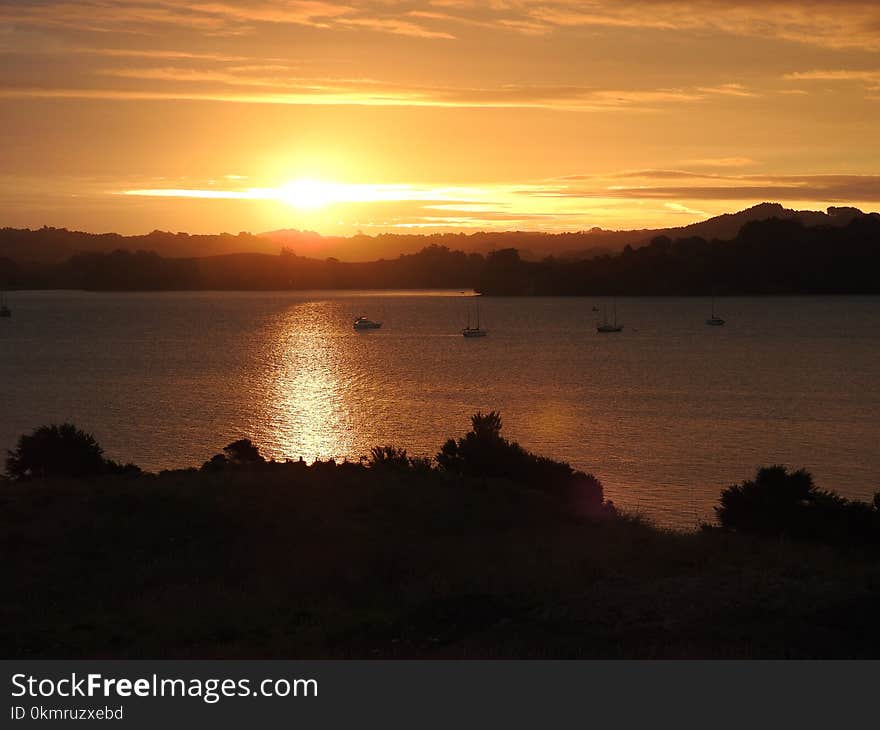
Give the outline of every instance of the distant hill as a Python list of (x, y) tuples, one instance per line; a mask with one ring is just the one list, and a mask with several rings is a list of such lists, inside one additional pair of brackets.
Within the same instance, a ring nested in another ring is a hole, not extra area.
[(826, 224), (845, 225), (855, 218), (866, 214), (856, 208), (829, 207), (827, 212), (789, 209), (778, 203), (762, 203), (735, 213), (725, 214), (685, 226), (661, 229), (609, 230), (594, 228), (588, 231), (552, 233), (518, 231), (433, 234), (381, 234), (374, 236), (330, 237), (311, 232), (288, 229), (268, 232), (259, 235), (302, 256), (322, 258), (331, 257), (346, 261), (364, 261), (395, 257), (401, 254), (414, 253), (430, 244), (468, 252), (485, 253), (506, 248), (516, 248), (524, 260), (537, 260), (550, 255), (567, 258), (588, 258), (621, 250), (627, 245), (642, 246), (661, 234), (672, 238), (697, 236), (709, 239), (729, 240), (735, 237), (744, 224), (773, 218), (798, 220), (806, 226)]
[(706, 295), (714, 289), (719, 295), (752, 294), (880, 294), (880, 214), (854, 216), (847, 225), (804, 225), (798, 217), (778, 218), (747, 222), (733, 239), (657, 236), (644, 246), (627, 246), (619, 252), (575, 260), (549, 257), (539, 261), (523, 259), (515, 248), (498, 249), (484, 255), (431, 244), (417, 253), (368, 262), (342, 262), (332, 258), (302, 257), (287, 251), (278, 254), (242, 253), (203, 257), (163, 257), (154, 252), (140, 251), (86, 252), (55, 264), (22, 264), (0, 257), (0, 286), (10, 289), (160, 290), (431, 289), (477, 289), (486, 294), (508, 296), (537, 295)]
[(673, 238), (701, 237), (706, 239), (730, 240), (736, 237), (743, 225), (772, 218), (797, 221), (806, 226), (828, 225), (842, 226), (857, 218), (872, 215), (851, 207), (829, 207), (826, 212), (788, 209), (777, 203), (762, 203), (741, 211), (718, 216), (682, 227), (617, 231), (595, 228), (588, 231), (552, 233), (518, 231), (428, 234), (390, 234), (342, 236), (324, 236), (312, 231), (280, 230), (257, 234), (252, 233), (196, 235), (155, 230), (147, 235), (124, 236), (114, 233), (96, 234), (46, 227), (37, 230), (0, 228), (0, 259), (9, 259), (24, 264), (51, 264), (60, 263), (79, 253), (119, 251), (151, 251), (167, 258), (200, 258), (233, 254), (278, 254), (283, 250), (301, 257), (359, 262), (393, 259), (401, 255), (416, 253), (427, 247), (437, 246), (469, 253), (487, 254), (492, 251), (515, 248), (523, 260), (534, 261), (550, 256), (571, 259), (584, 259), (645, 245), (658, 236)]
[(827, 212), (789, 209), (778, 203), (765, 202), (734, 213), (727, 213), (685, 226), (662, 229), (649, 229), (626, 231), (608, 231), (597, 228), (585, 233), (590, 244), (579, 249), (562, 253), (564, 257), (573, 259), (591, 257), (597, 248), (609, 250), (620, 250), (627, 245), (635, 247), (645, 245), (658, 235), (674, 238), (700, 237), (709, 240), (733, 240), (745, 224), (775, 218), (785, 220), (796, 220), (805, 226), (829, 225), (844, 226), (856, 218), (869, 215), (855, 207), (828, 207)]
[(166, 257), (184, 258), (241, 253), (279, 253), (279, 247), (270, 240), (247, 233), (232, 234), (192, 235), (185, 233), (175, 233), (156, 230), (146, 235), (125, 236), (115, 233), (94, 234), (60, 228), (44, 227), (36, 230), (7, 228), (0, 229), (0, 258), (7, 258), (22, 263), (50, 264), (65, 261), (75, 254), (89, 252), (110, 252), (115, 250), (152, 251)]

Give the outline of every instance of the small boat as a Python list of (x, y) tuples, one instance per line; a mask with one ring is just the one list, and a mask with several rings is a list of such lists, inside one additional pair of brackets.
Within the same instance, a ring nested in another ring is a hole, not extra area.
[(11, 317), (11, 309), (7, 305), (6, 300), (6, 296), (5, 291), (0, 291), (0, 317), (8, 318)]
[(620, 333), (623, 329), (623, 325), (619, 325), (617, 321), (616, 302), (616, 297), (613, 301), (613, 323), (608, 321), (607, 315), (607, 311), (603, 305), (603, 319), (602, 323), (597, 325), (597, 333)]
[(488, 331), (480, 328), (480, 316), (479, 301), (476, 304), (476, 327), (471, 327), (470, 307), (468, 307), (468, 322), (466, 328), (462, 329), (461, 333), (464, 337), (469, 338), (485, 337), (488, 333)]
[(724, 319), (716, 316), (714, 306), (715, 300), (714, 293), (712, 297), (711, 317), (705, 320), (706, 325), (713, 326), (722, 326), (726, 323)]
[(364, 316), (359, 316), (354, 321), (353, 326), (355, 330), (362, 330), (379, 329), (382, 325), (382, 323), (371, 320)]

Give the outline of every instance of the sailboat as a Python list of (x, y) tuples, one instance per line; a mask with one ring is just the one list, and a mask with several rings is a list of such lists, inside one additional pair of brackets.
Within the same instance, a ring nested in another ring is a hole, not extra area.
[(467, 327), (461, 330), (462, 335), (467, 338), (484, 337), (489, 333), (480, 327), (480, 314), (479, 301), (476, 302), (476, 327), (471, 327), (470, 306), (468, 306), (468, 320)]
[(726, 323), (724, 319), (716, 316), (714, 307), (715, 301), (715, 297), (714, 292), (712, 296), (711, 314), (710, 318), (705, 320), (706, 325), (713, 326), (722, 326)]
[(7, 306), (6, 299), (6, 295), (5, 291), (0, 290), (0, 317), (11, 317), (11, 309)]
[(613, 323), (609, 323), (607, 316), (607, 310), (603, 304), (603, 322), (597, 325), (597, 333), (612, 333), (621, 332), (624, 326), (617, 323), (616, 298), (613, 301)]
[(382, 324), (381, 322), (377, 322), (370, 319), (365, 316), (358, 316), (353, 323), (353, 328), (356, 330), (362, 330), (377, 329), (381, 328)]

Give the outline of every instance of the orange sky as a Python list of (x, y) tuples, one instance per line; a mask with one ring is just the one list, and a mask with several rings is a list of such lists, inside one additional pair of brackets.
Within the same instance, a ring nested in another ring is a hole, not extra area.
[(880, 208), (880, 2), (701, 1), (573, 2), (554, 0), (303, 2), (243, 2), (239, 0), (0, 0), (0, 225), (37, 227), (46, 224), (94, 231), (145, 232), (155, 228), (204, 232), (306, 228), (328, 233), (526, 229), (569, 230), (679, 225), (765, 200), (814, 209), (843, 204)]

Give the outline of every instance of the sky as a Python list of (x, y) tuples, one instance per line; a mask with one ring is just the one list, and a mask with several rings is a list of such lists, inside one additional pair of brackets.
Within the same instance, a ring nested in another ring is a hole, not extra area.
[(199, 233), (306, 229), (328, 234), (502, 230), (563, 231), (676, 226), (768, 201), (811, 210), (838, 204), (880, 209), (880, 3), (771, 0), (632, 0), (568, 2), (564, 0), (299, 1), (217, 0), (0, 0), (0, 227), (56, 226), (95, 232), (145, 233), (154, 229)]

